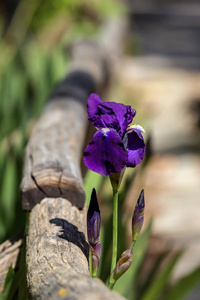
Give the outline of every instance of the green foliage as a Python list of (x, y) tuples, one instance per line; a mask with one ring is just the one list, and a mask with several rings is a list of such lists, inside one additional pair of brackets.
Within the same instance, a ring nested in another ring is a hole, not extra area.
[(37, 9), (32, 21), (31, 27), (35, 30), (37, 30), (42, 27), (45, 26), (59, 15), (61, 14), (65, 16), (70, 22), (83, 22), (81, 21), (93, 23), (94, 27), (94, 21), (98, 22), (98, 21), (111, 16), (116, 16), (122, 15), (125, 11), (125, 7), (120, 1), (112, 0), (78, 0), (61, 0), (57, 1), (51, 0), (44, 1), (40, 1)]
[(197, 267), (196, 269), (189, 274), (185, 276), (176, 282), (168, 291), (165, 296), (163, 296), (162, 300), (169, 300), (174, 299), (178, 300), (185, 299), (185, 298), (191, 291), (194, 287), (198, 285), (200, 281), (200, 267)]
[(12, 64), (8, 65), (1, 74), (0, 101), (0, 141), (1, 145), (0, 152), (0, 215), (0, 242), (12, 235), (16, 233), (24, 227), (25, 217), (24, 213), (21, 209), (20, 200), (20, 183), (22, 178), (23, 156), (24, 147), (27, 141), (27, 136), (30, 125), (30, 118), (37, 117), (43, 108), (44, 104), (55, 84), (65, 73), (67, 69), (67, 65), (68, 57), (59, 46), (54, 52), (48, 52), (37, 45), (33, 43), (29, 43), (19, 50)]
[(4, 284), (4, 288), (2, 293), (0, 295), (0, 300), (7, 300), (8, 298), (9, 293), (11, 288), (11, 286), (13, 282), (15, 275), (14, 269), (13, 269), (11, 265), (8, 270)]
[(167, 265), (162, 272), (160, 272), (155, 280), (156, 281), (153, 281), (149, 288), (147, 288), (145, 292), (143, 297), (140, 299), (145, 300), (154, 300), (159, 299), (160, 294), (162, 293), (169, 282), (170, 278), (171, 275), (173, 270), (176, 265), (182, 254), (182, 252), (179, 252), (173, 256)]

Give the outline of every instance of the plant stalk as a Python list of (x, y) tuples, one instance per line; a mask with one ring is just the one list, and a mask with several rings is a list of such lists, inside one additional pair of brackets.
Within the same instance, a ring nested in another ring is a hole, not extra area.
[(113, 189), (113, 242), (112, 253), (111, 268), (109, 282), (109, 288), (112, 289), (114, 285), (115, 281), (115, 279), (113, 283), (113, 279), (111, 275), (112, 273), (112, 272), (116, 266), (117, 260), (117, 249), (118, 231), (118, 189), (114, 188)]

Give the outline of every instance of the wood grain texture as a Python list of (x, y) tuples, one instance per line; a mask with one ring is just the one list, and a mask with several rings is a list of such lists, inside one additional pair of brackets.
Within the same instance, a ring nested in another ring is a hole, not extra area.
[(61, 198), (45, 198), (37, 205), (33, 209), (30, 215), (29, 229), (27, 239), (27, 281), (32, 299), (83, 299), (86, 295), (88, 299), (124, 299), (108, 290), (107, 288), (100, 280), (91, 278), (88, 269), (88, 245), (86, 241), (86, 208), (80, 210), (71, 204), (68, 200)]
[(81, 146), (85, 135), (86, 117), (86, 113), (81, 104), (69, 98), (68, 101), (61, 99), (49, 103), (35, 128), (30, 139), (26, 150), (25, 175), (22, 182), (23, 202), (23, 208), (30, 209), (37, 203), (41, 201), (44, 197), (58, 197), (69, 198), (73, 204), (82, 209), (84, 202), (84, 193), (82, 185), (82, 180), (80, 172), (80, 156)]
[(21, 234), (18, 236), (13, 238), (13, 239), (5, 241), (4, 243), (0, 245), (0, 293), (2, 292), (4, 284), (4, 281), (8, 270), (11, 265), (12, 265), (13, 269), (16, 266), (20, 252), (22, 244), (22, 236)]

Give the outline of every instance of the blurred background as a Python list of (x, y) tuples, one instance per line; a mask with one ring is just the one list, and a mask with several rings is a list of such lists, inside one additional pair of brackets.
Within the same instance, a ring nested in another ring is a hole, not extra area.
[[(126, 203), (123, 209), (127, 217), (132, 210), (141, 188), (145, 189), (146, 208), (145, 217), (145, 229), (153, 215), (154, 221), (148, 248), (142, 259), (139, 286), (137, 295), (128, 298), (150, 300), (163, 299), (161, 295), (141, 298), (141, 290), (145, 287), (148, 295), (151, 286), (149, 278), (157, 275), (155, 265), (162, 266), (157, 261), (165, 252), (176, 253), (177, 249), (186, 249), (176, 265), (169, 273), (172, 282), (188, 274), (200, 265), (200, 224), (199, 220), (200, 204), (200, 61), (200, 4), (198, 0), (136, 0), (132, 1), (102, 0), (62, 0), (58, 1), (48, 0), (1, 0), (0, 7), (0, 243), (24, 229), (25, 223), (25, 212), (21, 211), (20, 186), (22, 177), (24, 148), (30, 135), (33, 126), (54, 86), (67, 73), (70, 56), (70, 45), (77, 39), (85, 39), (97, 40), (102, 23), (109, 18), (127, 18), (129, 26), (123, 46), (124, 52), (119, 63), (116, 79), (109, 92), (108, 99), (132, 105), (138, 111), (134, 122), (143, 126), (147, 132), (145, 137), (148, 142), (148, 153), (151, 157), (134, 176), (134, 182), (123, 188), (122, 194), (126, 195)], [(184, 300), (199, 300), (199, 287)], [(175, 296), (169, 299), (181, 299)], [(195, 276), (196, 283), (199, 277)], [(101, 274), (101, 278), (106, 276)]]

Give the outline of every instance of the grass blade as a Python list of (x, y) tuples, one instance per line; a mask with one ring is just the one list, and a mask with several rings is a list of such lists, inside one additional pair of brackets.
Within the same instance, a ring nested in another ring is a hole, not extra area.
[(176, 265), (182, 254), (182, 252), (178, 252), (178, 253), (174, 255), (163, 271), (159, 273), (159, 275), (155, 280), (153, 284), (147, 289), (144, 295), (141, 300), (154, 300), (158, 299), (159, 296), (166, 286), (168, 282), (173, 270)]
[(175, 283), (163, 299), (164, 300), (169, 300), (173, 299), (180, 300), (185, 298), (200, 282), (200, 266), (197, 268), (188, 275), (185, 276)]

